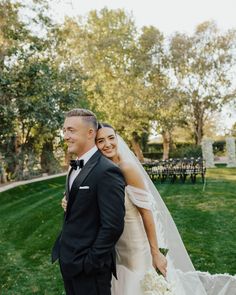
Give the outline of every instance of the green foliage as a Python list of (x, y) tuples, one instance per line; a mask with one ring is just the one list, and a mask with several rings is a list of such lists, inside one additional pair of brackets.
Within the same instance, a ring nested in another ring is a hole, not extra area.
[(5, 57), (14, 54), (19, 50), (19, 46), (21, 46), (23, 41), (28, 37), (28, 31), (25, 27), (23, 22), (19, 20), (18, 11), (20, 4), (16, 2), (14, 4), (9, 0), (4, 0), (0, 2), (0, 17), (1, 21), (0, 26), (0, 67), (2, 70), (4, 59)]
[[(6, 0), (0, 2), (0, 126), (0, 152), (4, 159), (4, 165), (9, 177), (21, 178), (25, 171), (37, 169), (50, 173), (59, 169), (59, 160), (56, 155), (63, 152), (60, 129), (63, 121), (63, 113), (74, 107), (87, 107), (92, 109), (101, 121), (107, 121), (115, 127), (117, 131), (137, 148), (139, 143), (145, 151), (147, 144), (144, 134), (148, 134), (151, 126), (155, 122), (156, 130), (163, 136), (164, 146), (163, 154), (167, 156), (171, 145), (173, 132), (177, 126), (189, 126), (199, 146), (207, 118), (235, 96), (235, 92), (229, 72), (233, 67), (235, 56), (233, 49), (235, 45), (235, 31), (220, 33), (214, 23), (208, 22), (199, 25), (192, 37), (177, 33), (168, 40), (159, 30), (151, 26), (138, 31), (132, 17), (123, 10), (110, 10), (105, 8), (100, 11), (91, 11), (86, 19), (66, 19), (64, 23), (55, 25), (49, 16), (49, 0), (11, 2)], [(45, 146), (50, 146), (51, 150), (45, 153)], [(191, 154), (190, 150), (182, 153)]]
[(204, 125), (209, 117), (217, 111), (221, 110), (223, 104), (227, 102), (232, 101), (235, 97), (235, 87), (229, 73), (235, 63), (235, 56), (234, 52), (236, 32), (232, 30), (225, 33), (221, 33), (214, 22), (204, 22), (196, 27), (194, 34), (191, 37), (184, 34), (177, 33), (171, 38), (170, 47), (170, 61), (174, 71), (175, 77), (178, 82), (178, 87), (182, 94), (182, 103), (185, 114), (186, 121), (193, 133), (196, 143), (200, 145), (203, 134)]
[[(90, 72), (90, 78), (86, 81), (85, 86), (91, 103), (100, 114), (100, 118), (108, 120), (121, 134), (130, 139), (133, 132), (141, 132), (143, 124), (147, 122), (144, 115), (142, 106), (143, 102), (142, 97), (143, 93), (143, 89), (138, 77), (134, 73), (134, 65), (137, 63), (134, 55), (137, 50), (135, 40), (136, 29), (131, 19), (120, 10), (114, 11), (102, 10), (99, 14), (91, 13), (89, 23), (89, 40), (93, 40), (93, 44), (87, 44), (90, 48), (88, 59), (93, 61), (97, 60), (96, 69)], [(97, 46), (99, 49), (99, 54), (93, 51)], [(98, 35), (96, 31), (101, 31), (105, 33)], [(101, 47), (101, 43), (107, 46)]]
[(144, 157), (148, 159), (154, 160), (158, 160), (163, 159), (163, 152), (143, 152)]
[[(188, 158), (192, 157), (199, 158), (197, 157), (202, 157), (202, 154), (201, 147), (191, 143), (176, 143), (172, 144), (169, 156), (171, 158), (182, 158), (186, 157)], [(163, 158), (163, 147), (162, 143), (153, 143), (148, 145), (148, 152), (144, 152), (144, 156), (151, 159), (159, 159)]]
[(226, 142), (224, 141), (215, 141), (212, 146), (213, 146), (213, 151), (215, 155), (221, 155), (225, 153), (226, 146)]
[(126, 14), (123, 10), (113, 10), (103, 9), (99, 12), (95, 11), (90, 12), (85, 23), (68, 20), (65, 23), (61, 33), (65, 35), (65, 40), (66, 44), (70, 44), (68, 56), (72, 56), (74, 63), (81, 64), (86, 76), (83, 86), (93, 110), (98, 114), (98, 118), (103, 121), (107, 121), (115, 127), (119, 133), (131, 140), (133, 131), (141, 135), (144, 126), (148, 125), (148, 120), (147, 111), (145, 107), (146, 102), (142, 77), (143, 73), (137, 72), (137, 65), (140, 65), (140, 53), (138, 56), (138, 44), (136, 40), (136, 28), (131, 17)]
[[(36, 52), (30, 52), (30, 54), (26, 53), (22, 53), (22, 57), (18, 64), (10, 69), (12, 76), (7, 87), (11, 89), (8, 93), (10, 100), (7, 101), (7, 107), (14, 111), (11, 120), (12, 123), (8, 125), (9, 127), (4, 130), (6, 139), (4, 147), (7, 145), (7, 138), (9, 138), (9, 134), (19, 134), (18, 138), (21, 149), (12, 151), (18, 153), (18, 160), (22, 159), (19, 170), (23, 171), (26, 157), (33, 151), (37, 159), (44, 144), (48, 141), (50, 142), (60, 136), (59, 131), (62, 125), (64, 118), (64, 112), (74, 106), (84, 105), (85, 99), (82, 97), (81, 82), (78, 78), (76, 82), (65, 79), (65, 73), (59, 69), (59, 65), (55, 64), (53, 60), (47, 57), (38, 57)], [(11, 114), (7, 110), (3, 115), (3, 120)], [(48, 157), (49, 164), (53, 163)], [(68, 85), (65, 83), (72, 83)]]
[[(8, 174), (8, 178), (23, 179), (25, 170), (28, 173), (33, 173), (34, 169), (39, 169), (40, 163), (47, 163), (47, 168), (44, 164), (41, 168), (45, 172), (51, 173), (60, 171), (60, 164), (55, 160), (54, 149), (60, 141), (60, 131), (64, 118), (64, 112), (75, 106), (80, 107), (87, 106), (86, 98), (82, 90), (82, 75), (78, 68), (64, 66), (60, 58), (56, 58), (56, 54), (58, 47), (56, 43), (59, 37), (51, 22), (47, 21), (47, 17), (42, 16), (47, 13), (44, 1), (38, 1), (30, 8), (34, 11), (35, 19), (31, 21), (41, 25), (48, 30), (48, 35), (40, 37), (35, 35), (28, 29), (27, 25), (19, 20), (19, 6), (11, 4), (9, 1), (5, 1), (1, 4), (3, 9), (1, 13), (3, 20), (0, 27), (0, 42), (3, 49), (0, 53), (2, 60), (0, 65), (3, 74), (0, 78), (0, 120), (1, 126), (0, 137), (1, 141), (0, 152), (4, 158), (4, 165)], [(52, 149), (45, 154), (43, 146), (52, 144)], [(39, 159), (44, 151), (43, 161)], [(36, 7), (41, 7), (37, 11)]]
[(175, 148), (171, 149), (170, 156), (170, 158), (182, 158), (186, 157), (188, 158), (193, 157), (195, 158), (202, 157), (202, 153), (201, 146), (198, 146), (194, 144), (184, 144), (180, 145), (181, 144), (177, 145), (176, 144)]

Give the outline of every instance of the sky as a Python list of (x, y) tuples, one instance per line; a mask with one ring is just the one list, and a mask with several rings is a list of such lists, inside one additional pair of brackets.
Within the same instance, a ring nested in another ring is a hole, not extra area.
[(236, 4), (236, 0), (153, 0), (74, 0), (54, 0), (56, 4), (53, 4), (54, 8), (54, 13), (61, 18), (66, 15), (74, 16), (79, 15), (86, 15), (90, 10), (94, 9), (99, 10), (106, 6), (111, 9), (122, 8), (128, 12), (132, 12), (137, 26), (141, 27), (145, 25), (153, 25), (164, 33), (169, 34), (179, 31), (189, 33), (193, 32), (195, 27), (202, 22), (210, 20), (215, 20), (220, 29), (225, 30), (232, 28), (236, 28), (236, 18), (235, 14)]
[[(236, 29), (236, 16), (235, 12), (236, 8), (236, 0), (151, 0), (68, 0), (52, 0), (51, 2), (53, 7), (54, 17), (62, 21), (66, 15), (71, 16), (85, 16), (91, 10), (99, 10), (105, 7), (112, 9), (122, 8), (126, 11), (133, 14), (133, 17), (138, 28), (139, 27), (153, 25), (166, 35), (170, 35), (177, 31), (180, 32), (189, 34), (193, 33), (197, 25), (205, 21), (214, 20), (220, 30), (225, 31), (229, 29)], [(233, 109), (228, 107), (223, 110), (223, 118), (222, 127), (230, 128), (236, 120), (236, 111)], [(232, 113), (229, 116), (225, 113)]]

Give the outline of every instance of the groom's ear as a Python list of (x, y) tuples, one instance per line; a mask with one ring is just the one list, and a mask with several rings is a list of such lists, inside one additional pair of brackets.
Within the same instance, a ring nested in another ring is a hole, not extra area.
[(90, 127), (88, 130), (88, 134), (90, 138), (94, 138), (94, 140), (96, 136), (96, 132), (94, 128)]

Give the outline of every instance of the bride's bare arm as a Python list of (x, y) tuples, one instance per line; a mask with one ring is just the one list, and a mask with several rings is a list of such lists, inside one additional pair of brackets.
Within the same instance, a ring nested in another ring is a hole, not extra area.
[(150, 249), (152, 256), (153, 264), (154, 268), (158, 268), (163, 275), (166, 276), (166, 273), (167, 261), (165, 257), (160, 251), (158, 245), (157, 239), (157, 235), (155, 227), (154, 219), (151, 211), (146, 209), (137, 207), (139, 211), (143, 221), (144, 227), (146, 232), (150, 247)]
[[(153, 264), (154, 268), (158, 268), (163, 275), (166, 276), (166, 273), (167, 261), (164, 255), (159, 251), (157, 235), (153, 215), (151, 210), (146, 209), (138, 207), (137, 208), (139, 211), (143, 221), (144, 226), (149, 243), (152, 256)], [(142, 177), (135, 167), (128, 163), (125, 163), (120, 165), (120, 167), (124, 175), (127, 184), (140, 189), (146, 190), (145, 184)]]

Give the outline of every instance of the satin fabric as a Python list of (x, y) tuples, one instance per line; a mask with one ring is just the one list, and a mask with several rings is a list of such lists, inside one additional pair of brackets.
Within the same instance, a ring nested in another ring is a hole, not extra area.
[(137, 206), (142, 208), (151, 209), (151, 203), (147, 192), (128, 185), (125, 190), (125, 207), (126, 211), (125, 218), (125, 225), (124, 230), (119, 240), (116, 245), (117, 261), (117, 273), (118, 281), (113, 276), (112, 283), (112, 288), (111, 295), (129, 295), (133, 294), (138, 295), (143, 295), (143, 293), (140, 285), (140, 281), (143, 277), (146, 271), (152, 267), (152, 259), (150, 254), (150, 250), (143, 223), (139, 212)]
[[(150, 192), (139, 189), (128, 185), (125, 189), (125, 204), (126, 210), (124, 231), (116, 245), (117, 261), (117, 273), (118, 281), (113, 276), (111, 294), (114, 295), (145, 295), (141, 288), (140, 282), (143, 278), (145, 274), (152, 266), (152, 261), (149, 244), (147, 238), (142, 220), (137, 207), (145, 208), (152, 211), (156, 225), (159, 247), (167, 247), (164, 237), (165, 235), (158, 214), (158, 209), (155, 202)], [(236, 285), (236, 277), (226, 274), (210, 275), (212, 274), (196, 271), (181, 271), (174, 263), (177, 253), (167, 255), (168, 266), (167, 271), (167, 280), (172, 284), (175, 295), (235, 295)], [(155, 289), (152, 294), (156, 294)]]

